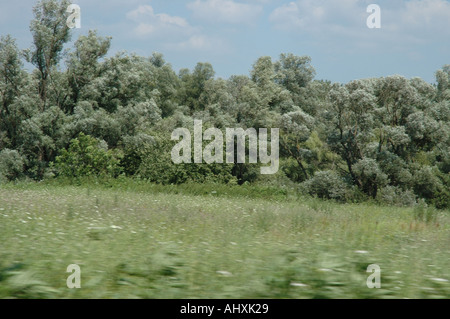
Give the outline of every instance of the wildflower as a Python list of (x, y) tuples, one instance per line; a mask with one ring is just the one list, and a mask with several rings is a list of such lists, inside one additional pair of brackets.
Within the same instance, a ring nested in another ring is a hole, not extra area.
[(308, 285), (301, 283), (291, 282), (293, 283), (290, 283), (291, 286), (296, 287), (307, 287)]
[(449, 280), (441, 278), (431, 278), (431, 280), (438, 282), (448, 282)]
[(231, 273), (227, 271), (217, 271), (216, 273), (221, 275), (224, 276), (228, 277), (232, 276), (232, 273)]

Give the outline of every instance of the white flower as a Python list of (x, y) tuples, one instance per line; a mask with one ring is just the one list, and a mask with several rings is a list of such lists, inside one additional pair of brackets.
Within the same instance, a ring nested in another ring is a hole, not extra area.
[(355, 253), (362, 254), (367, 254), (368, 252), (369, 251), (362, 250), (359, 250), (355, 251)]
[(231, 273), (227, 271), (217, 271), (216, 273), (221, 275), (224, 276), (228, 277), (232, 276), (232, 273)]
[(449, 280), (441, 278), (431, 278), (431, 280), (438, 282), (448, 282)]
[(308, 285), (301, 283), (291, 282), (293, 283), (290, 283), (291, 286), (298, 287), (307, 287)]

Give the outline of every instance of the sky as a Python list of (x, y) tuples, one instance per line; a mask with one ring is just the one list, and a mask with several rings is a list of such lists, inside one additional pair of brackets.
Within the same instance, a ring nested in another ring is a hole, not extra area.
[[(316, 79), (344, 83), (357, 79), (386, 76), (397, 74), (410, 78), (418, 76), (431, 83), (435, 83), (435, 72), (446, 64), (450, 64), (450, 0), (300, 0), (294, 1), (272, 0), (71, 0), (81, 8), (81, 29), (73, 29), (72, 41), (92, 30), (98, 30), (99, 35), (112, 37), (111, 55), (123, 51), (149, 57), (153, 52), (160, 52), (176, 71), (182, 68), (193, 69), (197, 62), (211, 62), (218, 77), (227, 78), (232, 75), (248, 75), (254, 62), (261, 56), (271, 56), (275, 62), (281, 53), (292, 53), (299, 56), (311, 56), (313, 66), (316, 70)], [(17, 41), (20, 48), (30, 48), (32, 39), (28, 26), (33, 16), (32, 9), (38, 0), (0, 0), (0, 35), (11, 34)], [(367, 20), (371, 13), (366, 11), (369, 4), (377, 4), (381, 10), (381, 28), (368, 28)]]

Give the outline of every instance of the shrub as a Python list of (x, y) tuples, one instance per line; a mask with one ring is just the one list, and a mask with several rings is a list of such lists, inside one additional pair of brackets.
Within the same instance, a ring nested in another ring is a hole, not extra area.
[(413, 178), (413, 183), (414, 189), (416, 194), (422, 198), (431, 199), (436, 191), (439, 187), (439, 181), (437, 177), (433, 173), (431, 166), (423, 166), (414, 171)]
[(358, 180), (360, 181), (362, 189), (366, 194), (375, 198), (377, 194), (378, 189), (386, 185), (388, 181), (387, 175), (383, 173), (379, 167), (377, 162), (373, 159), (367, 158), (363, 158), (356, 163), (353, 167), (354, 172)]
[(448, 177), (444, 174), (440, 174), (439, 170), (436, 167), (424, 166), (417, 169), (415, 166), (416, 169), (413, 174), (413, 187), (415, 192), (420, 198), (424, 198), (428, 203), (433, 205), (440, 209), (444, 209), (450, 207), (450, 191), (448, 185)]
[(279, 170), (276, 174), (270, 175), (265, 175), (259, 174), (253, 185), (257, 185), (272, 186), (278, 188), (287, 188), (294, 189), (297, 185), (297, 184), (287, 177), (283, 170)]
[(417, 200), (415, 195), (413, 191), (409, 190), (403, 191), (401, 188), (393, 186), (387, 186), (381, 189), (380, 189), (377, 195), (377, 201), (384, 204), (399, 206), (412, 206), (416, 204)]
[(101, 176), (110, 176), (115, 177), (120, 174), (119, 160), (114, 157), (111, 151), (108, 151), (106, 145), (102, 145), (98, 140), (88, 135), (80, 133), (78, 138), (71, 140), (70, 145), (68, 150), (63, 149), (57, 157), (54, 165), (59, 175), (67, 177)]
[(188, 182), (209, 183), (236, 183), (236, 177), (232, 175), (233, 164), (200, 164), (190, 163), (174, 164), (171, 157), (172, 143), (168, 143), (162, 138), (156, 135), (152, 144), (147, 146), (147, 149), (140, 156), (141, 163), (137, 173), (138, 176), (151, 182), (162, 184), (180, 184)]
[(121, 161), (121, 166), (124, 172), (127, 176), (131, 176), (135, 175), (138, 171), (144, 158), (151, 152), (152, 146), (155, 142), (153, 137), (146, 134), (140, 133), (134, 136), (127, 136), (123, 138), (122, 145), (124, 155)]
[(18, 151), (9, 149), (5, 149), (0, 152), (0, 180), (5, 179), (11, 181), (16, 179), (22, 175), (24, 168), (24, 162), (21, 156)]
[(341, 200), (345, 199), (347, 186), (339, 175), (332, 171), (320, 171), (315, 173), (314, 177), (307, 181), (303, 183), (303, 185), (309, 194), (320, 198)]
[(431, 207), (427, 207), (429, 206), (421, 200), (420, 204), (415, 207), (413, 213), (415, 221), (416, 220), (422, 222), (429, 223), (436, 222), (438, 214), (438, 212), (435, 208)]

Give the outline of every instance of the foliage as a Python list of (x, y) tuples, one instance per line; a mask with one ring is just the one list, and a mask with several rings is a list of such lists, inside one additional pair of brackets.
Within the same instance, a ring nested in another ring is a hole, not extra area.
[(315, 196), (325, 199), (330, 199), (341, 200), (345, 199), (346, 193), (346, 184), (335, 172), (331, 171), (320, 171), (315, 173), (314, 177), (304, 183), (304, 185), (309, 194)]
[(139, 177), (155, 183), (168, 184), (179, 184), (188, 182), (205, 183), (236, 183), (236, 179), (232, 174), (233, 164), (200, 164), (190, 163), (174, 164), (171, 159), (171, 150), (174, 143), (167, 144), (164, 138), (158, 136), (153, 140), (151, 144), (147, 144), (146, 150), (140, 152), (142, 161), (137, 172)]
[(111, 151), (107, 150), (107, 146), (102, 144), (101, 142), (91, 136), (80, 133), (76, 139), (71, 140), (68, 150), (63, 149), (60, 155), (56, 157), (55, 165), (54, 165), (59, 175), (67, 177), (99, 176), (117, 176), (120, 172), (119, 161), (114, 156)]
[[(321, 197), (352, 201), (369, 198), (398, 205), (414, 202), (414, 196), (440, 209), (450, 206), (450, 64), (436, 71), (436, 86), (417, 78), (408, 79), (399, 75), (357, 80), (344, 84), (314, 79), (315, 71), (310, 57), (284, 53), (276, 60), (268, 56), (259, 57), (252, 66), (248, 75), (231, 76), (227, 79), (217, 78), (213, 66), (207, 62), (199, 62), (193, 70), (181, 69), (177, 74), (160, 52), (144, 57), (124, 52), (108, 54), (113, 39), (104, 37), (91, 30), (77, 39), (64, 51), (71, 38), (71, 31), (65, 24), (68, 1), (40, 0), (34, 7), (30, 30), (33, 38), (31, 48), (21, 52), (13, 36), (5, 35), (0, 37), (0, 151), (6, 159), (11, 150), (20, 155), (21, 160), (10, 160), (3, 178), (12, 179), (24, 177), (41, 180), (53, 170), (49, 165), (70, 148), (80, 133), (106, 142), (110, 150), (98, 155), (108, 157), (97, 163), (84, 163), (82, 168), (77, 169), (69, 164), (62, 174), (68, 176), (105, 174), (115, 176), (118, 163), (111, 166), (105, 162), (121, 157), (120, 168), (127, 175), (164, 184), (193, 182), (218, 182), (235, 184), (258, 183), (268, 178), (259, 176), (257, 164), (217, 165), (173, 164), (170, 157), (171, 132), (178, 127), (190, 128), (194, 120), (202, 120), (205, 126), (223, 129), (232, 127), (253, 128), (280, 128), (280, 174), (273, 177), (269, 184), (286, 185), (286, 179), (307, 188), (306, 192)], [(28, 72), (24, 66), (24, 59), (36, 68)], [(335, 189), (331, 181), (343, 188)]]
[(23, 158), (21, 156), (16, 150), (3, 149), (0, 153), (0, 182), (4, 178), (9, 181), (14, 180), (21, 176), (23, 174), (24, 164)]
[[(77, 186), (58, 180), (50, 180), (38, 183), (21, 183), (0, 185), (0, 239), (2, 246), (0, 253), (0, 298), (112, 299), (116, 298), (133, 299), (235, 298), (242, 299), (278, 298), (289, 299), (321, 298), (388, 299), (449, 299), (450, 293), (448, 247), (450, 215), (424, 204), (413, 207), (394, 207), (363, 204), (342, 204), (302, 197), (288, 197), (277, 188), (256, 186), (231, 186), (216, 184), (159, 185), (120, 177), (107, 184), (87, 182)], [(66, 280), (70, 274), (65, 272), (67, 266), (74, 263), (81, 267), (81, 289), (67, 289)], [(367, 289), (368, 266), (374, 263), (381, 267), (381, 289)]]
[(392, 186), (387, 186), (380, 189), (377, 194), (377, 200), (384, 204), (398, 206), (413, 206), (417, 203), (416, 196), (412, 190), (408, 190), (404, 191), (398, 187)]

